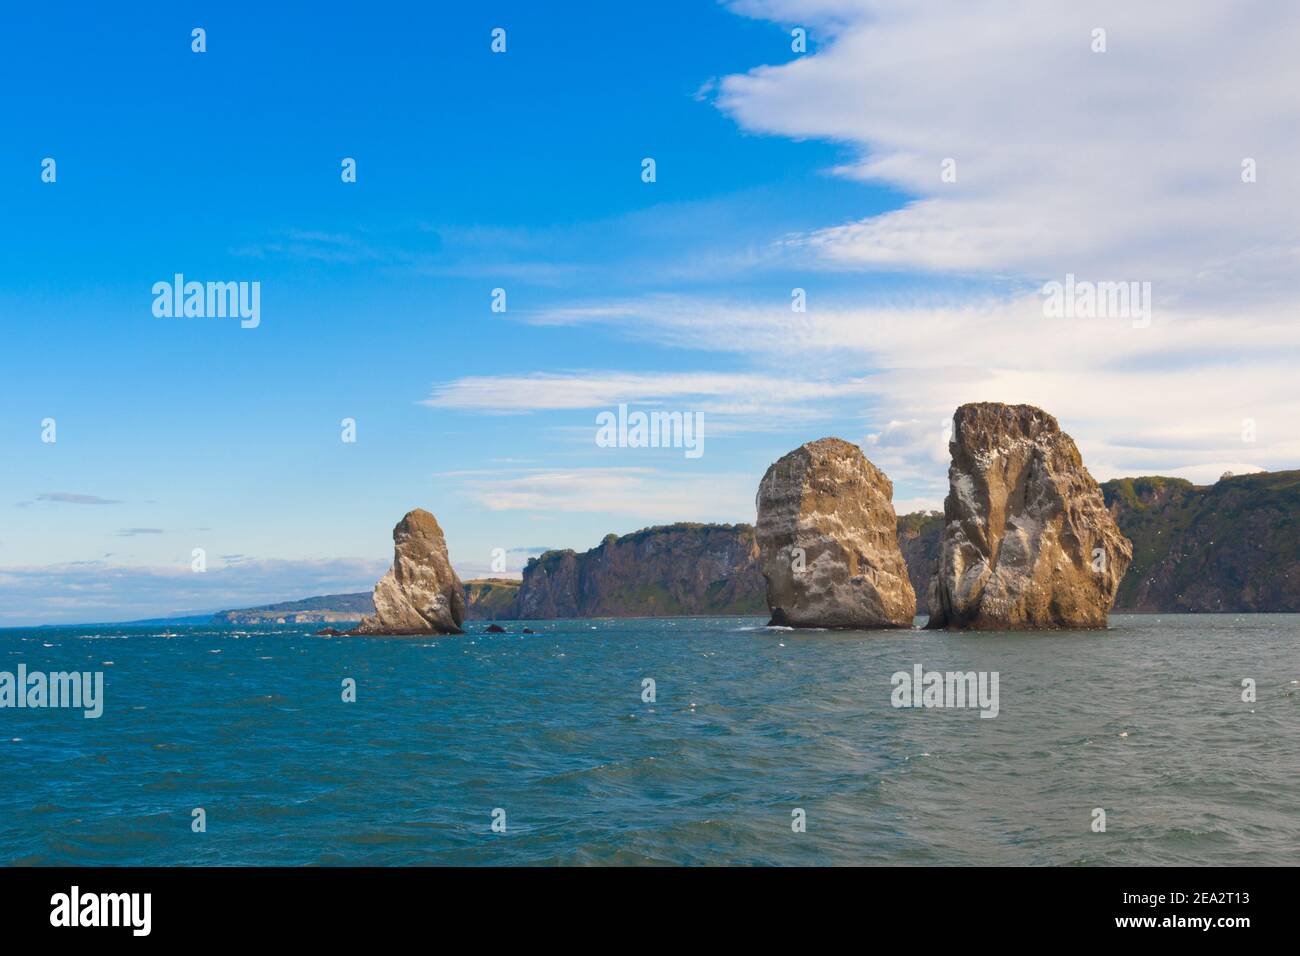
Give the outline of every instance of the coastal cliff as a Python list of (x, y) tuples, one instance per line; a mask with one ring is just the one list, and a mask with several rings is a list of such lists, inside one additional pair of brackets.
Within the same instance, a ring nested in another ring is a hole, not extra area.
[(551, 551), (530, 560), (524, 570), (515, 605), (503, 618), (528, 619), (567, 617), (617, 617), (744, 614), (763, 613), (764, 582), (757, 563), (758, 551), (752, 526), (684, 523), (649, 528), (623, 536), (609, 535), (597, 547), (580, 554), (571, 550)]
[(374, 611), (371, 592), (358, 593), (325, 595), (299, 600), (241, 609), (219, 611), (213, 615), (213, 624), (279, 624), (355, 622)]
[(929, 615), (928, 588), (936, 566), (944, 524), (943, 512), (937, 511), (925, 511), (899, 515), (897, 521), (897, 542), (908, 569), (908, 576), (916, 595), (916, 614)]
[(1107, 506), (1134, 545), (1133, 564), (1121, 584), (1115, 609), (1119, 611), (1157, 612), (1300, 612), (1300, 471), (1290, 471), (1227, 476), (1210, 486), (1196, 486), (1182, 479), (1158, 477), (1124, 478), (1102, 484)]
[(514, 605), (519, 593), (520, 581), (516, 579), (494, 578), (468, 580), (464, 582), (464, 590), (467, 620), (483, 620), (512, 619)]

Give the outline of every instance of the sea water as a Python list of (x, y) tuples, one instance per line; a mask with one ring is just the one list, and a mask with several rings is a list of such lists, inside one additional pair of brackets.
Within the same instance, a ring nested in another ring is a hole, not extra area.
[[(311, 636), (317, 626), (114, 626), (0, 631), (0, 671), (103, 673), (102, 714), (95, 720), (72, 708), (0, 708), (0, 863), (41, 865), (1052, 864), (1085, 865), (1294, 864), (1300, 837), (1300, 615), (1114, 616), (1109, 631), (1033, 634), (791, 631), (746, 618), (550, 621), (506, 624), (507, 634), (489, 635), (479, 621), (463, 636), (430, 638), (328, 638)], [(971, 706), (896, 706), (894, 675), (932, 672), (997, 674), (996, 717)]]

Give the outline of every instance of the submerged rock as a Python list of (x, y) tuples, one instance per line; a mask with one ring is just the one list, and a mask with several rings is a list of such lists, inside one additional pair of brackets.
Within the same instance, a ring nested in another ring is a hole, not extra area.
[(423, 509), (414, 509), (395, 526), (393, 533), (395, 548), (393, 565), (377, 584), (373, 595), (375, 614), (365, 617), (349, 635), (398, 635), (459, 634), (465, 617), (465, 601), (462, 583), (451, 566), (443, 533), (435, 517)]
[(485, 632), (488, 633), (498, 634), (507, 633), (503, 627), (495, 624), (491, 624), (485, 628)]
[(915, 596), (899, 546), (890, 480), (865, 457), (859, 447), (836, 438), (824, 438), (791, 451), (768, 469), (758, 488), (756, 533), (772, 624), (805, 627), (854, 628), (910, 627), (915, 609)]
[(930, 585), (930, 628), (1012, 629), (1105, 627), (1120, 582), (1132, 559), (1132, 548), (1107, 509), (1100, 487), (1086, 470), (1074, 442), (1051, 415), (1034, 406), (978, 403), (960, 406), (954, 417), (948, 492), (938, 565)]

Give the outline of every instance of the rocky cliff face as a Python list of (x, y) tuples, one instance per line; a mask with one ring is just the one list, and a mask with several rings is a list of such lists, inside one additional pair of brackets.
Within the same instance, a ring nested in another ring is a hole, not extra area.
[(510, 617), (516, 619), (542, 619), (569, 618), (581, 616), (578, 609), (580, 572), (578, 554), (571, 549), (547, 551), (538, 557), (530, 559), (523, 571), (520, 588)]
[(857, 446), (833, 437), (804, 444), (770, 466), (758, 487), (756, 531), (772, 624), (809, 627), (866, 628), (910, 627), (917, 602), (898, 543), (896, 517), (892, 504), (892, 482), (868, 461)]
[(897, 536), (899, 547), (907, 566), (909, 579), (915, 592), (917, 603), (916, 614), (929, 615), (928, 590), (936, 568), (940, 549), (940, 541), (945, 524), (942, 511), (925, 511), (898, 516)]
[(1033, 406), (979, 403), (960, 406), (955, 415), (944, 526), (938, 565), (929, 590), (930, 627), (1005, 629), (1104, 627), (1120, 582), (1132, 558), (1132, 548), (1107, 509), (1100, 488), (1084, 467), (1077, 448), (1051, 415)]
[(757, 550), (751, 525), (710, 525), (685, 523), (651, 528), (623, 536), (608, 535), (598, 547), (581, 554), (571, 550), (551, 551), (531, 560), (525, 569), (514, 608), (507, 616), (518, 620), (566, 617), (714, 615), (759, 613), (762, 606), (762, 579), (757, 566)]
[(1300, 612), (1300, 470), (1226, 477), (1212, 486), (1195, 486), (1182, 479), (1151, 477), (1112, 480), (1102, 486), (1107, 506), (1135, 547), (1132, 566), (1120, 586), (1116, 609), (1149, 612)]
[(512, 615), (519, 591), (520, 581), (512, 579), (496, 578), (488, 578), (465, 581), (466, 620), (489, 620), (506, 619)]
[(465, 601), (462, 583), (451, 566), (443, 533), (434, 516), (427, 511), (417, 509), (408, 513), (396, 526), (393, 533), (395, 548), (393, 565), (377, 584), (373, 594), (375, 613), (364, 618), (356, 629), (347, 633), (357, 635), (459, 634), (465, 617)]

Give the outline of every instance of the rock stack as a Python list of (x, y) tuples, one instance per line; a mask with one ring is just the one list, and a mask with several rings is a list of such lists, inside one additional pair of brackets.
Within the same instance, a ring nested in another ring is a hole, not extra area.
[(395, 527), (393, 533), (395, 548), (393, 565), (376, 585), (373, 595), (375, 614), (364, 617), (357, 628), (346, 633), (352, 635), (404, 635), (459, 634), (465, 617), (466, 607), (462, 583), (451, 566), (443, 532), (434, 516), (420, 508), (407, 514)]
[(756, 533), (772, 624), (800, 627), (861, 628), (911, 627), (916, 599), (898, 543), (891, 481), (865, 457), (859, 447), (834, 437), (808, 443), (781, 458), (767, 470), (758, 488)]
[(930, 628), (1013, 629), (1105, 627), (1121, 579), (1132, 560), (1132, 547), (1108, 512), (1101, 490), (1085, 468), (1076, 446), (1051, 415), (1033, 406), (980, 403), (962, 405), (955, 413), (950, 450), (952, 457), (939, 560), (929, 591)]

